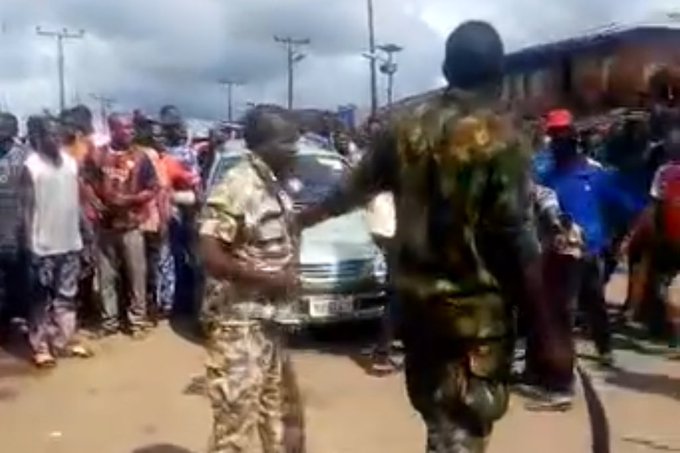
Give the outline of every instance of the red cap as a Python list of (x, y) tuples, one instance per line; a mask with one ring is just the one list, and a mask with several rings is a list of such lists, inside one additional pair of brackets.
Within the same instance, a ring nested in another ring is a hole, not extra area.
[(573, 116), (569, 110), (565, 109), (557, 109), (549, 112), (546, 119), (546, 129), (561, 128), (568, 128), (573, 126)]

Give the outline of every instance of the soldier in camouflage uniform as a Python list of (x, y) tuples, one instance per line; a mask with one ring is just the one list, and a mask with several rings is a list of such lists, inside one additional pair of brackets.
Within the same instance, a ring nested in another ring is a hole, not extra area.
[(305, 227), (365, 204), (374, 195), (385, 190), (394, 193), (397, 223), (395, 238), (395, 285), (402, 307), (406, 354), (405, 366), (407, 391), (414, 407), (420, 412), (427, 428), (427, 452), (434, 453), (484, 452), (495, 421), (506, 413), (509, 396), (507, 382), (511, 360), (509, 308), (501, 290), (509, 280), (521, 281), (524, 298), (540, 294), (540, 258), (530, 199), (529, 150), (514, 119), (498, 107), (504, 54), (501, 39), (491, 25), (475, 21), (462, 24), (447, 40), (444, 70), (450, 89), (412, 109), (391, 126), (347, 178), (324, 202), (303, 212), (298, 221)]
[(278, 114), (253, 111), (246, 120), (245, 136), (250, 153), (239, 163), (227, 171), (209, 195), (200, 219), (201, 254), (208, 274), (202, 310), (202, 320), (208, 335), (208, 357), (207, 367), (208, 391), (214, 412), (214, 425), (209, 448), (209, 453), (233, 453), (249, 451), (257, 428), (265, 453), (284, 453), (284, 405), (286, 396), (283, 392), (287, 361), (275, 323), (287, 302), (293, 300), (296, 288), (297, 240), (292, 227), (292, 205), (281, 184), (289, 170), (298, 137), (296, 129)]

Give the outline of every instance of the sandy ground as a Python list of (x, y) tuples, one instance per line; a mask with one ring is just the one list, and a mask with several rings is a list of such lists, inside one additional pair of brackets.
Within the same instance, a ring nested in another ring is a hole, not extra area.
[[(7, 353), (0, 353), (0, 452), (7, 453), (196, 453), (204, 450), (210, 426), (210, 411), (207, 401), (193, 390), (192, 383), (202, 370), (203, 351), (199, 346), (165, 324), (145, 341), (135, 342), (121, 336), (97, 343), (98, 356), (88, 361), (64, 361), (52, 372), (40, 373)], [(304, 342), (293, 353), (306, 404), (309, 453), (411, 453), (424, 451), (423, 429), (419, 419), (407, 402), (401, 375), (379, 378), (367, 375), (353, 357), (359, 345), (334, 338)], [(631, 345), (621, 341), (619, 355), (621, 370), (612, 374), (592, 373), (596, 388), (606, 407), (610, 425), (613, 453), (680, 452), (680, 433), (677, 416), (680, 411), (680, 363), (668, 361), (653, 349), (641, 353), (629, 350)], [(498, 424), (490, 446), (490, 453), (577, 453), (589, 451), (590, 435), (587, 413), (583, 399), (580, 395), (574, 410), (565, 414), (532, 414), (525, 411), (520, 397), (514, 397), (510, 413)], [(585, 353), (590, 346), (582, 345)]]

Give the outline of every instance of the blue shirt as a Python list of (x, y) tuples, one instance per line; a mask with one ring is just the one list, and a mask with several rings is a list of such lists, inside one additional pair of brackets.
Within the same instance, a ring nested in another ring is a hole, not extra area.
[(650, 179), (646, 174), (647, 170), (644, 168), (632, 171), (613, 170), (609, 172), (611, 185), (617, 190), (625, 194), (630, 201), (630, 206), (606, 206), (606, 216), (607, 221), (613, 229), (613, 234), (619, 234), (628, 230), (631, 225), (648, 205), (650, 201), (649, 190), (651, 184)]
[(554, 160), (552, 154), (548, 148), (545, 148), (540, 150), (535, 153), (532, 159), (533, 170), (536, 175), (544, 175), (550, 172), (554, 169)]
[(638, 209), (638, 205), (630, 195), (615, 184), (613, 174), (608, 171), (584, 158), (571, 167), (562, 169), (555, 167), (537, 176), (541, 183), (554, 190), (557, 195), (562, 211), (570, 215), (577, 224), (582, 228), (585, 238), (587, 251), (592, 254), (598, 254), (602, 252), (609, 246), (611, 239), (611, 232), (605, 216), (606, 211), (609, 206), (613, 206), (627, 213), (632, 213)]

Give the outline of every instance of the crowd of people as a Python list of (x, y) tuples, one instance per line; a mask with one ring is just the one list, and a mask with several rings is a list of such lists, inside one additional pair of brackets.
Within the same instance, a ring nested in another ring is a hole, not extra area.
[(144, 338), (154, 325), (174, 312), (196, 312), (200, 300), (201, 278), (195, 246), (197, 209), (203, 192), (202, 178), (211, 162), (208, 157), (224, 141), (212, 136), (200, 158), (187, 138), (186, 124), (175, 106), (164, 106), (156, 120), (137, 112), (127, 114), (113, 114), (108, 118), (109, 138), (95, 134), (90, 110), (83, 105), (62, 112), (58, 117), (43, 115), (31, 116), (26, 123), (26, 139), (18, 139), (18, 120), (10, 113), (0, 113), (0, 142), (3, 177), (0, 198), (4, 212), (0, 224), (2, 239), (3, 300), (1, 308), (3, 331), (18, 328), (27, 331), (36, 367), (52, 367), (60, 356), (90, 357), (92, 352), (78, 332), (79, 326), (99, 337), (124, 332), (138, 339)]
[[(680, 107), (668, 90), (640, 111), (621, 116), (603, 137), (581, 131), (569, 109), (548, 111), (543, 122), (544, 147), (535, 151), (498, 98), (503, 72), (503, 44), (491, 25), (474, 21), (463, 24), (448, 38), (443, 68), (449, 87), (445, 92), (372, 132), (367, 151), (355, 159), (347, 177), (323, 201), (294, 213), (286, 187), (301, 130), (282, 110), (254, 109), (244, 117), (243, 132), (248, 153), (210, 188), (204, 185), (212, 162), (225, 137), (215, 130), (201, 153), (190, 145), (183, 117), (174, 105), (164, 106), (156, 119), (138, 113), (110, 115), (108, 140), (95, 137), (90, 110), (79, 105), (56, 116), (38, 115), (28, 118), (26, 141), (19, 140), (16, 117), (0, 112), (0, 257), (3, 328), (24, 319), (35, 366), (52, 367), (60, 357), (90, 358), (92, 351), (77, 332), (78, 326), (90, 326), (100, 337), (123, 332), (142, 340), (160, 319), (178, 311), (199, 315), (208, 340), (207, 389), (215, 414), (209, 452), (242, 452), (257, 426), (265, 452), (303, 451), (304, 423), (295, 377), (276, 319), (296, 302), (298, 280), (296, 265), (301, 230), (367, 204), (393, 220), (373, 231), (389, 262), (389, 319), (376, 352), (380, 361), (389, 359), (391, 338), (398, 333), (404, 343), (407, 393), (426, 424), (428, 452), (484, 452), (494, 423), (507, 411), (510, 368), (516, 334), (526, 337), (526, 367), (519, 380), (532, 396), (532, 410), (568, 410), (574, 395), (576, 313), (581, 312), (603, 367), (613, 368), (616, 363), (604, 287), (624, 257), (628, 260), (630, 286), (624, 321), (642, 317), (675, 348), (680, 347), (680, 307), (669, 288), (677, 284), (680, 224)], [(341, 135), (334, 140), (340, 153), (355, 155)]]

